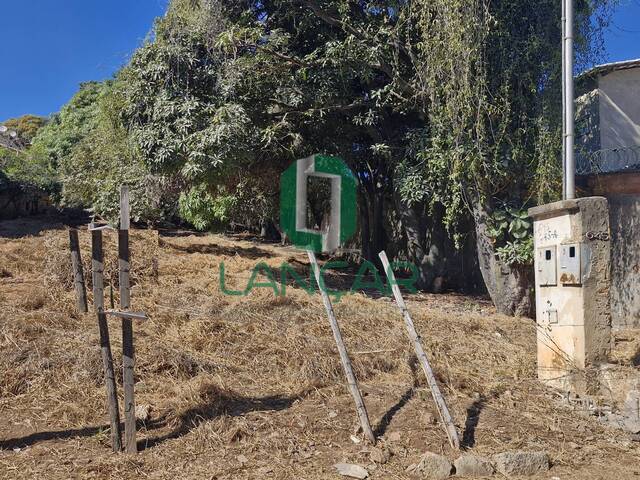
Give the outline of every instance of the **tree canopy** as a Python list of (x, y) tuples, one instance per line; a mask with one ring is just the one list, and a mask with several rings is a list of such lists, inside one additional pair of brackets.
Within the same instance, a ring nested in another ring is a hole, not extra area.
[[(138, 192), (137, 219), (155, 221), (180, 218), (201, 229), (233, 224), (264, 231), (278, 224), (278, 176), (293, 160), (319, 152), (343, 157), (358, 177), (359, 246), (365, 259), (376, 260), (380, 249), (420, 265), (422, 289), (474, 288), (480, 276), (502, 312), (527, 314), (531, 308), (531, 224), (523, 213), (530, 204), (557, 199), (560, 193), (560, 97), (561, 43), (560, 2), (553, 0), (171, 0), (166, 16), (157, 19), (151, 36), (112, 81), (84, 84), (68, 105), (34, 136), (30, 156), (58, 173), (64, 203), (90, 206), (98, 214), (111, 215), (117, 204), (117, 184), (127, 181)], [(602, 52), (601, 32), (616, 1), (580, 0), (576, 3), (577, 65), (590, 65)]]

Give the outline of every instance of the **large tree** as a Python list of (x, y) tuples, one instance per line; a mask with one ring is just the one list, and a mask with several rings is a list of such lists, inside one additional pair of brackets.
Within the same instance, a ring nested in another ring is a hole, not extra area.
[[(454, 269), (461, 277), (470, 275), (456, 267), (462, 262), (472, 266), (464, 247), (476, 240), (478, 262), (486, 285), (500, 312), (526, 314), (532, 309), (530, 224), (521, 212), (531, 203), (548, 200), (558, 194), (559, 136), (560, 2), (553, 0), (402, 0), (390, 1), (336, 0), (173, 0), (166, 16), (158, 22), (154, 38), (137, 53), (123, 75), (126, 84), (123, 117), (144, 159), (152, 169), (179, 173), (193, 189), (181, 203), (201, 213), (239, 204), (239, 188), (248, 175), (272, 179), (286, 162), (320, 151), (340, 155), (351, 165), (359, 180), (360, 241), (364, 257), (371, 259), (390, 242), (394, 220), (400, 219), (406, 244), (401, 250), (422, 267), (421, 286), (437, 290)], [(577, 1), (577, 43), (580, 59), (597, 52), (599, 24), (592, 23), (593, 16), (609, 3), (604, 0)], [(262, 198), (274, 200), (269, 181), (253, 187), (269, 193)], [(273, 206), (259, 210), (262, 217), (273, 215)]]
[[(560, 1), (433, 0), (423, 2), (419, 22), (422, 40), (418, 46), (425, 95), (429, 98), (425, 128), (417, 138), (417, 155), (408, 157), (399, 184), (403, 199), (412, 202), (429, 201), (433, 212), (443, 205), (445, 225), (454, 232), (461, 219), (469, 214), (474, 222), (479, 263), (486, 286), (499, 311), (510, 314), (531, 315), (533, 308), (532, 240), (527, 231), (531, 226), (523, 211), (530, 204), (555, 198), (559, 195), (560, 97)], [(607, 2), (584, 1), (576, 3), (579, 63), (587, 62), (599, 53), (598, 34), (607, 15)]]

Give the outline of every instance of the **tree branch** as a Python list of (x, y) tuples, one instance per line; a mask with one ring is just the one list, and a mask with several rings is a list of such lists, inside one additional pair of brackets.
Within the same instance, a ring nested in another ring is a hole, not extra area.
[[(340, 27), (346, 32), (351, 34), (357, 38), (364, 41), (375, 42), (376, 40), (366, 33), (359, 30), (345, 22), (332, 16), (317, 5), (314, 1), (306, 0), (300, 0), (302, 4), (307, 7), (319, 18), (329, 25)], [(393, 67), (387, 62), (380, 58), (377, 64), (373, 66), (388, 76), (392, 81), (396, 79), (404, 92), (410, 95), (415, 95), (415, 89), (401, 77), (395, 74)]]

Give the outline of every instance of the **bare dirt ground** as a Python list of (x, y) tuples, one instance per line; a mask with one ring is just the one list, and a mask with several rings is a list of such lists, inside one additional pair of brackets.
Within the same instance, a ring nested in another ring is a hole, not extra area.
[[(357, 422), (321, 299), (289, 284), (284, 298), (268, 288), (255, 288), (247, 297), (222, 294), (219, 282), (220, 262), (225, 262), (228, 289), (243, 290), (256, 263), (263, 262), (277, 269), (284, 260), (303, 271), (307, 268), (306, 256), (292, 249), (223, 236), (137, 230), (132, 232), (132, 309), (146, 312), (151, 320), (136, 325), (136, 401), (151, 411), (139, 430), (139, 455), (111, 454), (97, 327), (94, 314), (76, 314), (68, 254), (68, 238), (64, 225), (43, 218), (0, 223), (0, 479), (48, 478), (179, 479), (340, 479), (332, 465), (340, 461), (366, 466), (372, 479), (411, 479), (405, 469), (428, 450), (455, 459), (440, 425), (421, 371), (416, 366), (400, 315), (391, 300), (356, 294), (343, 297), (335, 307), (380, 445), (392, 455), (386, 464), (372, 464), (367, 445), (352, 440)], [(408, 295), (408, 303), (467, 450), (484, 455), (511, 450), (547, 451), (553, 466), (541, 479), (625, 479), (640, 476), (640, 447), (625, 434), (563, 405), (558, 394), (540, 385), (535, 378), (535, 325), (531, 320), (500, 317), (486, 300), (461, 295)], [(120, 322), (109, 321), (116, 369), (121, 366)], [(117, 279), (114, 238), (104, 244), (108, 252), (106, 278)], [(80, 231), (85, 274), (89, 278), (89, 233)]]

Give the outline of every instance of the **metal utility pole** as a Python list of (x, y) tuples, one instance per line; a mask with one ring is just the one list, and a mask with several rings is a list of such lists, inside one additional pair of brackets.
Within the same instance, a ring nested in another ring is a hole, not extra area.
[(563, 49), (563, 74), (564, 94), (563, 117), (564, 131), (563, 141), (564, 159), (563, 164), (564, 176), (563, 183), (564, 199), (574, 199), (576, 195), (575, 182), (575, 159), (574, 150), (575, 138), (574, 127), (575, 123), (574, 112), (574, 94), (573, 61), (574, 49), (573, 45), (574, 39), (574, 17), (573, 0), (563, 0), (563, 5), (564, 19), (563, 24), (564, 28)]
[(562, 165), (562, 198), (566, 199), (566, 150), (566, 113), (565, 109), (566, 101), (566, 85), (564, 73), (565, 57), (565, 49), (566, 23), (566, 4), (565, 0), (561, 0), (562, 7), (561, 8), (561, 22), (562, 30), (561, 39), (562, 61), (561, 83), (562, 85), (562, 102), (561, 106), (562, 118), (562, 151), (561, 155)]

